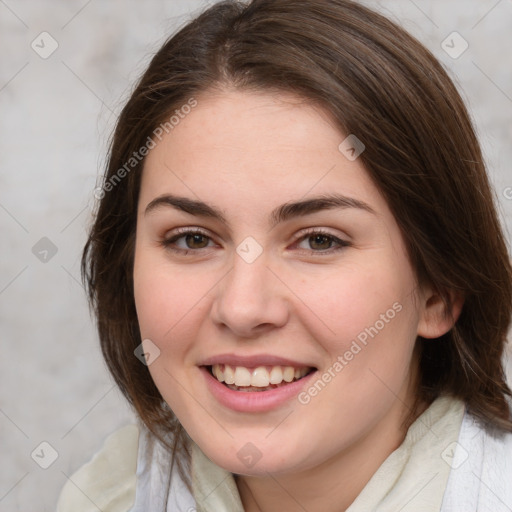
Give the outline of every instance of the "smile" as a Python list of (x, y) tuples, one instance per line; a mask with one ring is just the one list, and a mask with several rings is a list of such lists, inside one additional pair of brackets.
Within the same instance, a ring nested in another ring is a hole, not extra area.
[(235, 391), (252, 392), (258, 392), (271, 390), (288, 384), (301, 379), (313, 371), (314, 369), (310, 367), (302, 367), (298, 368), (290, 366), (259, 366), (255, 368), (250, 368), (242, 366), (233, 366), (226, 364), (215, 364), (209, 367), (211, 375), (230, 389)]

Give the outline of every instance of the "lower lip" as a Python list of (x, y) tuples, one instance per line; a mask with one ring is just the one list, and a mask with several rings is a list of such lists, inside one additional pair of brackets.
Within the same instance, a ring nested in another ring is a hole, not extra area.
[(265, 412), (277, 408), (286, 402), (296, 397), (316, 373), (316, 370), (301, 379), (268, 391), (260, 391), (248, 392), (232, 390), (212, 376), (209, 370), (205, 367), (199, 367), (205, 377), (207, 386), (219, 403), (228, 408), (238, 412)]

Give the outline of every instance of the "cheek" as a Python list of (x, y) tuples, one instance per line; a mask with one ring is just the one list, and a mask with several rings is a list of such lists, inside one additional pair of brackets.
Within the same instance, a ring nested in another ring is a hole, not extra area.
[(174, 268), (169, 268), (168, 264), (141, 255), (135, 259), (134, 274), (134, 290), (137, 313), (142, 337), (153, 339), (163, 350), (170, 339), (176, 339), (175, 333), (180, 330), (182, 333), (185, 325), (189, 330), (194, 324), (194, 320), (201, 311), (201, 302), (207, 295), (210, 286), (202, 276)]
[(314, 314), (302, 315), (303, 320), (309, 318), (308, 329), (317, 343), (321, 346), (329, 359), (325, 377), (330, 381), (329, 390), (319, 401), (326, 400), (324, 411), (330, 410), (329, 403), (351, 403), (355, 411), (359, 411), (363, 402), (370, 416), (385, 404), (384, 397), (392, 399), (400, 390), (408, 378), (419, 318), (413, 299), (415, 281), (413, 272), (399, 262), (391, 261), (377, 265), (371, 262), (347, 266), (340, 272), (333, 272), (327, 279), (301, 280), (297, 295)]
[(339, 354), (348, 348), (346, 344), (359, 337), (362, 341), (369, 336), (368, 331), (375, 332), (374, 327), (380, 332), (397, 333), (403, 326), (404, 320), (408, 318), (414, 323), (416, 316), (413, 308), (407, 306), (411, 301), (411, 291), (414, 281), (412, 274), (408, 276), (406, 272), (390, 271), (385, 264), (377, 265), (373, 262), (367, 265), (363, 262), (357, 265), (347, 265), (336, 271), (331, 271), (324, 276), (317, 275), (295, 280), (294, 290), (306, 309), (310, 311), (309, 315), (302, 315), (303, 320), (309, 318), (309, 328), (315, 332), (315, 338), (329, 343), (331, 353), (334, 348)]
[(141, 254), (136, 257), (134, 268), (134, 293), (141, 338), (151, 340), (159, 349), (158, 358), (147, 367), (154, 382), (163, 397), (180, 420), (187, 419), (190, 413), (187, 393), (183, 392), (184, 387), (191, 387), (186, 382), (188, 372), (193, 365), (193, 355), (194, 343), (198, 338), (198, 332), (201, 326), (201, 317), (206, 314), (205, 308), (206, 304), (205, 297), (211, 286), (198, 276), (171, 268), (166, 262), (158, 261), (149, 254)]

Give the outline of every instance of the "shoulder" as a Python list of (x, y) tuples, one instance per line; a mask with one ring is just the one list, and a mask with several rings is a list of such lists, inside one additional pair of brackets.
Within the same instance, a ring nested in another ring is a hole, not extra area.
[(499, 469), (499, 472), (512, 478), (512, 432), (505, 432), (500, 430), (482, 426), (479, 421), (467, 414), (466, 421), (463, 425), (465, 428), (465, 440), (469, 452), (475, 451), (475, 443), (478, 443), (480, 437), (480, 443), (481, 451), (483, 455), (482, 459), (488, 466), (492, 466)]
[(92, 459), (70, 477), (61, 491), (57, 507), (57, 512), (95, 512), (99, 509), (105, 512), (125, 512), (131, 508), (135, 499), (137, 456), (138, 452), (139, 428), (133, 424), (117, 430), (106, 439), (102, 448), (94, 455)]
[(491, 510), (495, 512), (503, 512), (512, 510), (512, 488), (509, 484), (512, 480), (512, 433), (493, 431), (483, 425), (470, 414), (466, 413), (462, 425), (458, 441), (455, 445), (454, 456), (450, 456), (450, 460), (444, 460), (452, 467), (444, 498), (442, 512), (457, 512), (461, 510), (469, 512), (480, 510)]
[(510, 501), (510, 505), (512, 505), (512, 488), (509, 484), (512, 480), (512, 432), (491, 432), (485, 431), (483, 435), (484, 437), (483, 449), (484, 453), (484, 470), (489, 475), (495, 475), (495, 478), (504, 480), (508, 489), (508, 494)]

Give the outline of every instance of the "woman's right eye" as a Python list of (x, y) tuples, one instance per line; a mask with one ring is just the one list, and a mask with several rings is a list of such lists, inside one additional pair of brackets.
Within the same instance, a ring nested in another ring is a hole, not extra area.
[(177, 230), (176, 234), (164, 239), (161, 243), (165, 248), (178, 253), (186, 254), (190, 252), (208, 248), (210, 242), (213, 243), (210, 237), (202, 231), (195, 229), (183, 229), (181, 230)]

